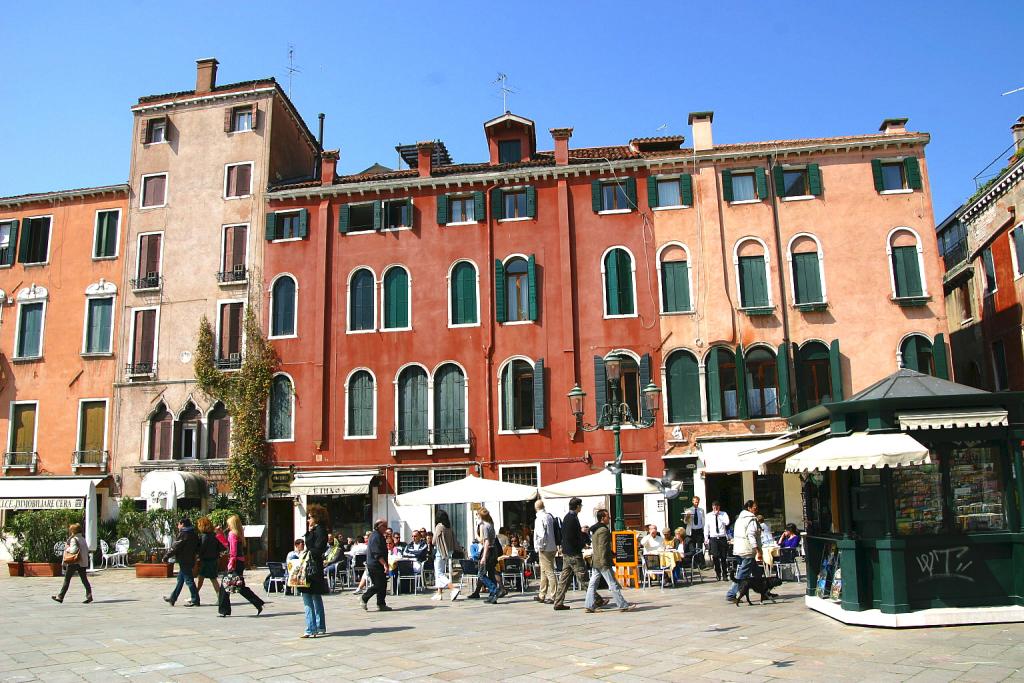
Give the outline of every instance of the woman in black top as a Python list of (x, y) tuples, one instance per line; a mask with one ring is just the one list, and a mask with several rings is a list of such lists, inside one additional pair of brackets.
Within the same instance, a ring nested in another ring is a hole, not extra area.
[(312, 504), (307, 507), (307, 524), (308, 530), (304, 537), (306, 549), (308, 553), (307, 566), (308, 587), (301, 587), (297, 589), (302, 596), (305, 610), (306, 628), (302, 638), (313, 638), (326, 634), (325, 617), (322, 595), (327, 593), (328, 589), (324, 573), (324, 557), (327, 547), (327, 527), (329, 523), (329, 513), (323, 505)]
[(205, 580), (209, 578), (217, 594), (222, 590), (217, 578), (218, 572), (218, 561), (221, 554), (226, 548), (217, 537), (213, 525), (208, 517), (203, 517), (196, 521), (196, 527), (200, 534), (200, 540), (198, 553), (199, 567), (197, 586), (197, 593), (201, 590)]

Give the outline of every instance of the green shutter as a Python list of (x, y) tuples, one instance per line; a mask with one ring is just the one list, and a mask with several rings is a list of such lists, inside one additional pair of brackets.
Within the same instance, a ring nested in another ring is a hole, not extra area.
[(496, 322), (503, 323), (507, 321), (506, 302), (506, 282), (504, 266), (500, 259), (495, 259), (495, 312)]
[(602, 184), (600, 180), (594, 180), (591, 185), (592, 193), (592, 210), (596, 213), (601, 211), (603, 207), (602, 196)]
[(544, 361), (542, 358), (536, 360), (534, 364), (533, 381), (534, 417), (534, 428), (540, 430), (544, 429), (546, 425), (545, 394)]
[(631, 258), (625, 250), (617, 249), (618, 270), (619, 307), (621, 314), (635, 314), (635, 302), (633, 298), (633, 271)]
[(408, 315), (409, 293), (408, 275), (403, 268), (394, 267), (385, 276), (384, 288), (385, 308), (385, 327), (391, 329), (409, 327)]
[(536, 271), (535, 254), (530, 254), (527, 261), (528, 273), (528, 302), (529, 320), (534, 321), (538, 320), (538, 301), (537, 292)]
[(877, 192), (881, 192), (885, 190), (883, 174), (882, 173), (882, 164), (880, 159), (872, 159), (871, 162), (874, 185)]
[(471, 264), (464, 262), (457, 265), (453, 272), (451, 287), (452, 324), (469, 324), (478, 322), (476, 318), (476, 302), (475, 269)]
[(919, 162), (916, 157), (908, 157), (903, 160), (907, 184), (910, 189), (918, 190), (922, 188), (922, 180)]
[(789, 417), (793, 414), (790, 386), (790, 363), (789, 346), (783, 342), (778, 348), (778, 353), (776, 361), (778, 380), (778, 399), (779, 415), (782, 417)]
[[(916, 335), (912, 335), (905, 340), (902, 349), (902, 367), (918, 372), (923, 372), (919, 366), (919, 339)], [(927, 375), (927, 368), (923, 371)]]
[(486, 220), (486, 197), (484, 191), (478, 191), (473, 193), (474, 220), (479, 222)]
[(662, 262), (662, 291), (663, 313), (687, 312), (691, 310), (688, 275), (688, 263), (684, 261)]
[(843, 387), (839, 339), (836, 339), (831, 342), (829, 349), (829, 360), (831, 391), (831, 401), (836, 403), (845, 399)]
[(299, 221), (297, 238), (306, 238), (308, 235), (308, 210), (304, 208), (299, 210)]
[(744, 351), (742, 345), (738, 345), (736, 349), (735, 362), (737, 400), (738, 418), (744, 420), (749, 418), (749, 412), (747, 402), (746, 379), (746, 375)]
[(688, 206), (693, 206), (693, 195), (692, 176), (689, 174), (684, 174), (679, 177), (680, 187), (680, 191), (683, 205)]
[(935, 336), (932, 348), (933, 359), (935, 371), (935, 376), (941, 379), (950, 380), (945, 339), (944, 334), (940, 333)]
[(404, 201), (406, 210), (407, 222), (407, 227), (411, 228), (415, 227), (415, 218), (413, 200), (411, 196)]
[(640, 417), (644, 420), (653, 420), (654, 416), (647, 406), (642, 392), (651, 382), (651, 376), (652, 358), (650, 354), (642, 354), (639, 365), (639, 383), (641, 392), (640, 399)]
[(438, 224), (442, 226), (450, 222), (449, 195), (445, 194), (437, 195), (436, 202), (436, 220)]
[(706, 372), (708, 415), (709, 421), (718, 421), (722, 420), (722, 397), (720, 376), (719, 355), (719, 349), (713, 347), (708, 357)]
[(740, 295), (742, 308), (752, 308), (765, 307), (769, 305), (766, 273), (766, 264), (763, 256), (739, 257), (741, 288)]
[(773, 181), (775, 188), (775, 193), (777, 197), (782, 197), (786, 196), (784, 182), (784, 171), (782, 165), (777, 164), (772, 167)]
[(912, 246), (894, 247), (892, 255), (897, 297), (918, 297), (923, 295), (922, 285), (916, 247)]
[(536, 187), (532, 185), (526, 187), (527, 211), (527, 216), (531, 218), (536, 218), (537, 212)]
[(29, 262), (31, 257), (30, 250), (33, 234), (37, 228), (32, 224), (35, 222), (30, 219), (24, 219), (23, 229), (21, 242), (18, 249), (18, 262), (23, 263)]
[(629, 209), (632, 210), (638, 207), (637, 203), (636, 180), (634, 177), (630, 176), (625, 179), (625, 188), (627, 199), (629, 203)]
[(793, 254), (793, 274), (795, 293), (795, 304), (817, 303), (823, 300), (821, 288), (818, 256), (817, 252)]
[[(13, 265), (18, 243), (19, 219), (12, 219), (9, 223), (10, 227), (9, 244), (3, 260), (0, 265)], [(1024, 266), (1024, 261), (1021, 265)]]
[(339, 207), (338, 232), (343, 234), (348, 232), (350, 224), (350, 207), (348, 204), (344, 204)]
[(595, 375), (595, 402), (596, 418), (595, 423), (599, 423), (603, 414), (603, 409), (608, 401), (608, 384), (606, 371), (603, 356), (593, 356)]
[(755, 178), (757, 195), (759, 199), (764, 199), (768, 197), (766, 173), (764, 168), (759, 166), (755, 168)]
[(659, 207), (658, 184), (657, 177), (652, 175), (647, 177), (647, 184), (648, 204), (650, 208), (655, 208)]
[(619, 300), (620, 295), (619, 286), (618, 260), (617, 255), (618, 249), (612, 249), (605, 257), (605, 282), (607, 305), (606, 315), (620, 315)]
[(808, 182), (810, 194), (813, 196), (820, 196), (823, 194), (823, 190), (820, 169), (818, 164), (811, 163), (807, 165)]
[(730, 170), (727, 169), (722, 171), (721, 175), (722, 181), (722, 188), (723, 200), (726, 202), (733, 202), (733, 196), (732, 175)]
[(375, 201), (373, 211), (373, 228), (378, 231), (382, 229), (383, 225), (383, 201)]
[(502, 375), (502, 388), (501, 412), (502, 422), (501, 427), (506, 430), (512, 430), (516, 428), (515, 415), (515, 402), (514, 379), (513, 372), (515, 361), (513, 360), (506, 365)]
[[(1016, 274), (1024, 273), (1024, 227), (1018, 226), (1011, 231), (1011, 236), (1012, 244), (1016, 258)], [(16, 226), (12, 231), (12, 239), (11, 243), (13, 246), (13, 237), (16, 231)]]
[(696, 358), (687, 351), (677, 351), (670, 356), (666, 364), (666, 371), (668, 412), (667, 421), (671, 423), (690, 422), (699, 422), (701, 417), (699, 367)]
[(504, 193), (502, 189), (498, 188), (491, 189), (491, 215), (494, 220), (500, 220), (504, 218)]

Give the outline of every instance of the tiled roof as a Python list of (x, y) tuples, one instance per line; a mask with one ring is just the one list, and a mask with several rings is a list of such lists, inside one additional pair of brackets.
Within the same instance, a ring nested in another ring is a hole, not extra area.
[(44, 192), (23, 194), (5, 197), (0, 197), (0, 205), (32, 203), (34, 201), (45, 201), (108, 193), (128, 193), (130, 187), (126, 184), (67, 189)]
[(646, 137), (642, 138), (634, 138), (630, 140), (630, 144), (638, 143), (639, 144), (683, 143), (684, 136), (679, 135), (675, 136)]
[(922, 133), (908, 132), (904, 134), (890, 134), (878, 133), (858, 135), (776, 140), (742, 143), (736, 143), (721, 145), (715, 145), (712, 151), (718, 152), (772, 150), (777, 147), (796, 146), (804, 146), (818, 144), (828, 144), (857, 143), (888, 140), (897, 142), (907, 137), (916, 137)]
[[(270, 78), (260, 79), (215, 86), (211, 92), (216, 93), (221, 93), (236, 90), (241, 90), (261, 86), (267, 86), (277, 84), (275, 78), (271, 77)], [(168, 99), (176, 99), (181, 97), (192, 96), (196, 95), (195, 90), (189, 90), (162, 94), (143, 96), (139, 97), (138, 103), (143, 104)]]
[(642, 157), (640, 153), (635, 152), (625, 145), (569, 149), (569, 154), (570, 162), (578, 161), (589, 162), (595, 160), (621, 160)]

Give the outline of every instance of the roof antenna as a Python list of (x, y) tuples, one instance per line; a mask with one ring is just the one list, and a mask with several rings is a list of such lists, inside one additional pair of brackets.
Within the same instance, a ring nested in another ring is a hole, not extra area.
[(288, 66), (286, 69), (288, 76), (288, 95), (290, 99), (292, 95), (293, 75), (297, 73), (301, 73), (301, 70), (294, 66), (294, 44), (288, 44)]
[(517, 91), (507, 85), (508, 76), (504, 73), (499, 72), (496, 79), (492, 84), (501, 84), (499, 91), (500, 90), (503, 102), (502, 109), (502, 113), (510, 113), (507, 104), (508, 96), (511, 94), (517, 94)]

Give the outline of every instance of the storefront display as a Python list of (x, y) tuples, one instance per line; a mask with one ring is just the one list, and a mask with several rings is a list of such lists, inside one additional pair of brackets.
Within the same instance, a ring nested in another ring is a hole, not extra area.
[(1000, 452), (997, 447), (989, 445), (969, 445), (952, 449), (950, 467), (950, 478), (957, 529), (961, 531), (986, 531), (1005, 530), (1007, 525), (1003, 507), (1003, 485), (1000, 469)]
[(896, 519), (896, 531), (898, 535), (938, 533), (943, 527), (942, 489), (941, 472), (938, 464), (913, 466), (893, 469), (894, 504)]

